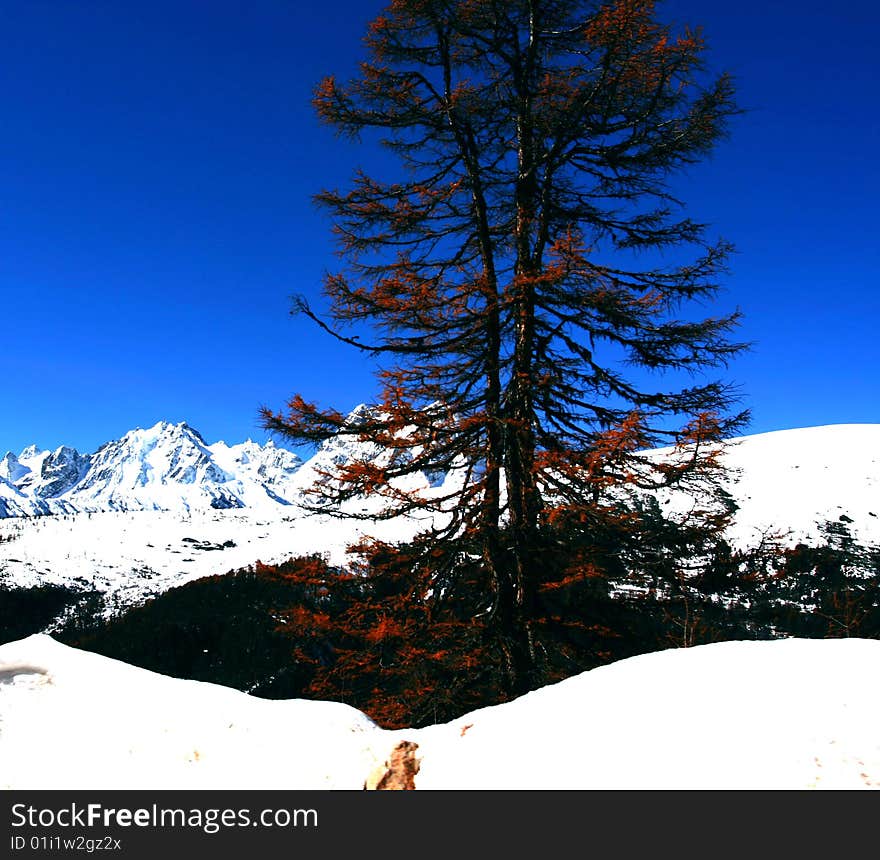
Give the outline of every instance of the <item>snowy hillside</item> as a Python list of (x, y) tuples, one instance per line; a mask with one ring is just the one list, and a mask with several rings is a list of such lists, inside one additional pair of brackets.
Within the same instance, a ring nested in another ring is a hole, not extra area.
[[(332, 562), (343, 563), (346, 547), (364, 533), (365, 524), (322, 517), (307, 517), (286, 506), (275, 511), (243, 508), (187, 512), (143, 511), (0, 520), (0, 586), (27, 587), (51, 583), (80, 589), (89, 587), (105, 593), (108, 606), (117, 608), (138, 603), (150, 596), (195, 579), (245, 567), (256, 562), (279, 562), (300, 554), (326, 552)], [(416, 532), (415, 522), (385, 523), (368, 531), (393, 540)]]
[(360, 789), (403, 777), (414, 789), (875, 789), (880, 787), (880, 686), (875, 682), (880, 666), (880, 641), (859, 639), (729, 642), (645, 654), (586, 672), (507, 703), (471, 712), (448, 723), (417, 729), (383, 730), (348, 705), (300, 699), (269, 701), (215, 685), (166, 677), (88, 652), (68, 648), (41, 634), (0, 646), (0, 789)]
[(731, 538), (740, 543), (752, 543), (766, 530), (772, 528), (790, 529), (794, 538), (817, 536), (816, 523), (827, 520), (837, 521), (844, 517), (850, 520), (852, 534), (864, 542), (880, 542), (880, 424), (841, 424), (770, 432), (742, 437), (731, 446), (724, 462), (741, 476), (729, 489), (740, 508)]

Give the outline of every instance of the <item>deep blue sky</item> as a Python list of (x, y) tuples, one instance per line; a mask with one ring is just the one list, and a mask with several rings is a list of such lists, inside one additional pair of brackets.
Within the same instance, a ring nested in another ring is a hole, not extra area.
[[(33, 443), (51, 449), (64, 442), (86, 452), (136, 426), (186, 419), (211, 442), (266, 438), (256, 419), (260, 403), (280, 407), (294, 390), (345, 410), (370, 397), (374, 385), (369, 365), (287, 311), (292, 293), (318, 296), (323, 271), (335, 265), (328, 220), (310, 201), (322, 187), (345, 186), (353, 168), (373, 158), (371, 147), (338, 140), (315, 120), (310, 104), (311, 87), (326, 73), (349, 77), (360, 51), (365, 25), (385, 3), (339, 0), (329, 5), (281, 0), (121, 3), (114, 0), (0, 0), (0, 295), (3, 323), (0, 350), (0, 453)], [(878, 54), (880, 12), (873, 2), (667, 0), (659, 9), (661, 18), (704, 25), (711, 68), (733, 72), (745, 114), (733, 121), (731, 138), (678, 184), (691, 213), (738, 246), (718, 309), (740, 306), (746, 315), (739, 336), (756, 344), (726, 375), (740, 385), (753, 415), (752, 432), (832, 423), (880, 422), (880, 281)]]

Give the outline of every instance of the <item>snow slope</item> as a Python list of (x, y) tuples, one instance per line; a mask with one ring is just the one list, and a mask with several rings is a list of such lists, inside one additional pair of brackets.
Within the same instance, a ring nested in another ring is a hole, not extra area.
[(360, 789), (401, 740), (417, 744), (415, 789), (876, 789), (880, 784), (880, 641), (855, 639), (728, 642), (642, 655), (589, 671), (507, 703), (469, 713), (450, 723), (417, 729), (386, 731), (346, 704), (303, 700), (269, 701), (212, 684), (166, 677), (35, 635), (0, 647), (0, 789), (276, 788), (291, 789)]
[(730, 489), (740, 508), (732, 536), (742, 543), (753, 543), (766, 529), (782, 527), (790, 529), (795, 537), (817, 536), (816, 524), (826, 520), (837, 521), (844, 515), (853, 521), (851, 526), (853, 535), (866, 542), (880, 541), (880, 424), (841, 424), (778, 431), (746, 436), (734, 441), (725, 457), (726, 464), (742, 476)]
[(367, 525), (362, 522), (296, 514), (286, 507), (275, 510), (232, 509), (226, 510), (195, 510), (183, 513), (164, 511), (109, 512), (21, 519), (0, 520), (0, 536), (9, 536), (13, 539), (0, 541), (0, 586), (25, 587), (52, 584), (102, 591), (109, 610), (143, 602), (146, 598), (191, 580), (246, 567), (260, 561), (267, 563), (280, 562), (297, 555), (324, 552), (332, 563), (344, 563), (346, 547), (366, 532), (394, 540), (416, 531), (415, 521)]
[(0, 518), (17, 517), (24, 516), (29, 508), (28, 500), (20, 490), (10, 482), (0, 475)]

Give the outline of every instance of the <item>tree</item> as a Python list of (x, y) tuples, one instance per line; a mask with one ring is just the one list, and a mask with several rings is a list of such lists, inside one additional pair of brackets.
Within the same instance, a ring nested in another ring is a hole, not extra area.
[(858, 544), (850, 529), (851, 519), (844, 513), (837, 521), (829, 520), (818, 524), (820, 542), (815, 545), (800, 543), (782, 554), (780, 590), (785, 590), (780, 603), (796, 606), (797, 610), (789, 627), (794, 627), (793, 635), (819, 635), (828, 638), (858, 636), (864, 638), (876, 638), (880, 632), (880, 546)]
[[(386, 452), (385, 459), (346, 463), (316, 486), (316, 504), (370, 494), (385, 500), (384, 517), (423, 509), (437, 514), (419, 562), (431, 570), (435, 596), (454, 593), (463, 562), (480, 558), (489, 582), (482, 604), (507, 665), (512, 690), (530, 687), (540, 652), (532, 619), (541, 576), (554, 547), (577, 537), (582, 546), (610, 523), (634, 529), (638, 517), (624, 502), (629, 490), (673, 485), (693, 489), (718, 466), (716, 443), (744, 425), (731, 386), (705, 375), (744, 348), (728, 339), (739, 313), (690, 320), (679, 313), (686, 304), (714, 297), (731, 248), (724, 240), (708, 240), (706, 226), (682, 215), (669, 177), (712, 152), (736, 110), (729, 76), (708, 77), (702, 63), (704, 44), (699, 32), (661, 24), (649, 0), (394, 0), (368, 29), (368, 60), (346, 85), (329, 76), (315, 90), (318, 115), (344, 136), (376, 131), (404, 168), (394, 182), (357, 172), (349, 191), (323, 191), (316, 198), (332, 216), (346, 268), (326, 277), (327, 314), (317, 312), (300, 296), (293, 307), (345, 344), (381, 361), (379, 395), (357, 422), (295, 394), (283, 411), (262, 408), (263, 426), (297, 442), (318, 442), (338, 434), (369, 440)], [(430, 494), (411, 482), (414, 475), (441, 473), (454, 478)], [(676, 445), (677, 459), (663, 463), (639, 453), (658, 444)], [(669, 384), (666, 371), (695, 374), (689, 385)], [(373, 329), (372, 342), (350, 327), (366, 324)]]

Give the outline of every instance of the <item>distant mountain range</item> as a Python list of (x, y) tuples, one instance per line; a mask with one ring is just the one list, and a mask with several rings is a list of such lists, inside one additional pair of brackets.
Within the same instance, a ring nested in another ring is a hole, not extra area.
[(177, 424), (160, 422), (150, 428), (131, 430), (120, 439), (107, 442), (93, 453), (83, 454), (66, 445), (49, 452), (32, 445), (17, 455), (9, 451), (0, 461), (0, 516), (10, 517), (102, 511), (153, 509), (162, 510), (247, 507), (263, 504), (290, 504), (295, 494), (293, 478), (302, 463), (299, 457), (268, 442), (265, 446), (249, 441), (231, 446), (222, 441), (209, 446), (199, 432), (184, 422)]
[[(65, 445), (50, 452), (32, 444), (17, 455), (9, 451), (0, 461), (0, 518), (110, 511), (154, 511), (186, 512), (239, 509), (269, 514), (287, 511), (294, 516), (320, 472), (356, 458), (382, 463), (383, 451), (377, 446), (347, 437), (328, 440), (306, 461), (270, 441), (262, 445), (250, 440), (231, 445), (221, 441), (209, 445), (197, 430), (186, 423), (160, 422), (147, 429), (134, 429), (87, 455)], [(728, 487), (739, 508), (738, 536), (752, 541), (766, 525), (807, 531), (821, 518), (855, 520), (856, 529), (880, 537), (880, 424), (843, 424), (754, 434), (734, 440), (724, 460), (738, 477)], [(414, 483), (427, 488), (442, 482), (443, 476), (413, 476)], [(368, 407), (361, 405), (348, 416), (349, 423), (359, 423)]]
[[(326, 441), (307, 461), (270, 441), (263, 445), (251, 441), (230, 445), (223, 440), (209, 445), (197, 430), (184, 422), (174, 424), (162, 421), (149, 428), (130, 430), (120, 439), (107, 442), (93, 453), (83, 454), (68, 445), (49, 451), (32, 444), (20, 453), (7, 452), (0, 461), (0, 518), (25, 517), (93, 512), (155, 510), (180, 512), (239, 508), (267, 510), (299, 505), (321, 471), (356, 458), (380, 461), (384, 451), (377, 446), (345, 437)], [(347, 422), (357, 424), (369, 408), (361, 405), (348, 416)], [(432, 484), (427, 477), (415, 483)]]

